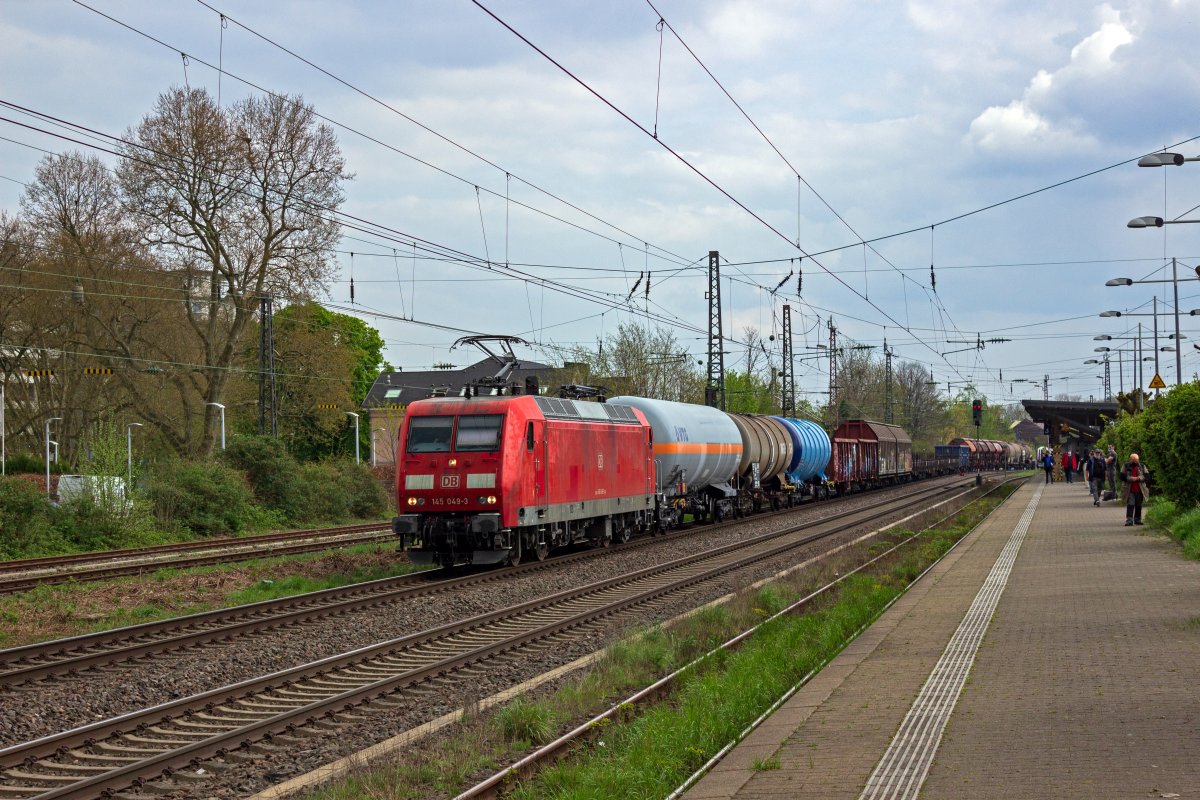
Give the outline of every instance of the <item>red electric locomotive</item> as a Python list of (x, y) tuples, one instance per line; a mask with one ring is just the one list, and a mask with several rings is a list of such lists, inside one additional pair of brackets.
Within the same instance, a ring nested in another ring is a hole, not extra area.
[(578, 542), (606, 546), (614, 540), (626, 541), (636, 532), (650, 528), (655, 514), (655, 480), (651, 429), (641, 412), (629, 407), (530, 395), (432, 398), (410, 404), (399, 434), (396, 487), (399, 513), (392, 526), (415, 563), (443, 565), (517, 563), (529, 554), (541, 561), (554, 548)]

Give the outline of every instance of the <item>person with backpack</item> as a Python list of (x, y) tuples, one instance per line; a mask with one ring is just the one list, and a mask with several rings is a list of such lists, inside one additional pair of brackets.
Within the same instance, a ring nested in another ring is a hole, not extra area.
[(1042, 465), (1045, 471), (1046, 479), (1046, 483), (1048, 484), (1052, 483), (1052, 474), (1054, 466), (1054, 459), (1051, 451), (1047, 450), (1042, 459)]

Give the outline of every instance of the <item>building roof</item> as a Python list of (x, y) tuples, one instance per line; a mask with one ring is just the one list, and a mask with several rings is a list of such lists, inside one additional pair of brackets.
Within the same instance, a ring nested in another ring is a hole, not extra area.
[[(480, 379), (493, 377), (501, 368), (500, 363), (489, 357), (459, 370), (436, 370), (416, 372), (393, 371), (381, 373), (375, 381), (362, 404), (364, 408), (388, 406), (405, 406), (414, 401), (432, 396), (435, 390), (445, 390), (447, 395), (458, 395), (464, 386)], [(553, 366), (531, 361), (519, 361), (507, 381), (523, 386), (527, 376), (537, 376), (544, 387), (547, 381), (556, 370)]]

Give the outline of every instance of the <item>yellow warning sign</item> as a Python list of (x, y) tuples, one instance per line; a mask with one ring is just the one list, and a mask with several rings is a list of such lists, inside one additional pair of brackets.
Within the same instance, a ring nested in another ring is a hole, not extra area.
[(1166, 388), (1166, 385), (1160, 375), (1156, 373), (1149, 385), (1149, 388), (1158, 390)]

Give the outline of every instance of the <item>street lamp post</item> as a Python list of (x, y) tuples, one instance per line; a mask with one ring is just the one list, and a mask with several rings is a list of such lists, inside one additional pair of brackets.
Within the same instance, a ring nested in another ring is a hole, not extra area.
[(344, 412), (354, 419), (354, 427), (355, 431), (354, 435), (355, 443), (355, 456), (356, 464), (360, 463), (359, 423), (359, 414), (352, 412)]
[(0, 382), (0, 475), (6, 475), (6, 452), (5, 429), (5, 390), (4, 385)]
[(127, 423), (127, 492), (132, 492), (132, 429), (135, 427), (143, 427), (143, 423)]
[(225, 408), (223, 404), (214, 402), (210, 402), (205, 405), (218, 408), (220, 413), (221, 435), (221, 448), (224, 452), (226, 448)]
[(371, 463), (373, 468), (377, 465), (376, 448), (376, 440), (379, 430), (374, 428), (371, 432)]
[[(1130, 316), (1154, 316), (1154, 349), (1155, 375), (1159, 376), (1158, 352), (1178, 352), (1178, 348), (1170, 347), (1160, 348), (1158, 344), (1157, 325), (1157, 298), (1155, 296), (1152, 313), (1125, 312), (1114, 310), (1102, 311), (1099, 316), (1103, 318)], [(1187, 313), (1191, 316), (1200, 316), (1200, 309), (1192, 309)], [(1179, 340), (1184, 338), (1177, 333), (1173, 338)], [(1178, 308), (1175, 313), (1178, 314)]]
[(53, 421), (62, 421), (61, 417), (51, 417), (45, 421), (44, 430), (45, 452), (46, 476), (46, 486), (47, 496), (51, 497), (50, 460), (50, 426)]

